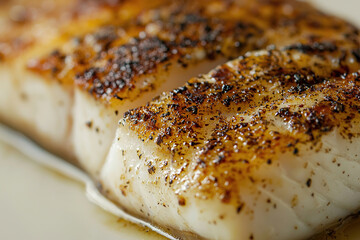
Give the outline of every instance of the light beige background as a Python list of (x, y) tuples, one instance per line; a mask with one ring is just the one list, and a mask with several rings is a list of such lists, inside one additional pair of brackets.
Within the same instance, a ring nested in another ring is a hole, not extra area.
[(360, 0), (308, 0), (308, 1), (313, 3), (317, 6), (324, 11), (335, 14), (344, 18), (350, 21), (360, 27)]
[[(21, 239), (33, 240), (44, 239), (60, 240), (65, 239), (69, 240), (92, 239), (122, 240), (143, 239), (164, 239), (158, 235), (147, 230), (118, 219), (90, 203), (85, 197), (84, 186), (36, 164), (29, 159), (10, 147), (0, 142), (0, 239), (6, 240)], [(360, 26), (360, 0), (312, 0), (315, 4), (325, 11), (337, 14)], [(360, 222), (347, 231), (353, 236), (344, 238), (353, 240), (360, 239)]]

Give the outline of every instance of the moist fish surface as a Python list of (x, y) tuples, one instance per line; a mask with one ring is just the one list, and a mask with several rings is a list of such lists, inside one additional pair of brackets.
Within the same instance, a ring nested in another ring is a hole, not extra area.
[[(0, 37), (0, 73), (1, 77), (0, 100), (0, 117), (1, 121), (25, 133), (49, 150), (74, 162), (78, 163), (73, 144), (73, 117), (74, 93), (74, 75), (80, 68), (81, 62), (73, 63), (70, 57), (66, 58), (67, 68), (56, 71), (61, 66), (55, 66), (54, 60), (60, 51), (73, 51), (79, 37), (89, 34), (105, 24), (118, 24), (128, 21), (127, 19), (135, 16), (142, 10), (136, 5), (141, 5), (143, 9), (157, 5), (160, 1), (153, 1), (149, 3), (145, 1), (89, 1), (85, 0), (73, 1), (26, 1), (11, 0), (4, 3), (0, 8), (0, 29), (2, 33)], [(71, 69), (73, 74), (67, 74)], [(40, 60), (46, 58), (47, 62)]]
[[(8, 27), (9, 36), (0, 37), (0, 70), (3, 84), (0, 90), (0, 119), (27, 134), (52, 151), (74, 161), (101, 184), (103, 193), (127, 211), (183, 238), (230, 239), (301, 239), (324, 229), (357, 209), (356, 145), (357, 137), (357, 96), (360, 47), (359, 29), (343, 20), (323, 13), (304, 2), (288, 0), (266, 1), (226, 1), (222, 0), (202, 1), (80, 1), (63, 2), (59, 11), (47, 7), (38, 19), (24, 21), (13, 33)], [(41, 23), (54, 30), (49, 38), (29, 30)], [(208, 74), (197, 76), (210, 70), (222, 62), (242, 56), (215, 69)], [(20, 18), (26, 11), (15, 8), (18, 18), (11, 17), (10, 22)], [(57, 14), (65, 11), (71, 13), (64, 18)], [(344, 199), (335, 196), (335, 191), (344, 195)], [(2, 7), (5, 13), (10, 5)]]
[[(144, 104), (153, 97), (164, 91), (168, 91), (182, 84), (189, 78), (205, 72), (229, 58), (234, 58), (251, 50), (277, 46), (281, 48), (298, 49), (309, 52), (313, 55), (324, 52), (323, 57), (332, 59), (331, 65), (338, 65), (339, 58), (350, 70), (356, 69), (357, 63), (353, 61), (354, 57), (351, 52), (358, 46), (358, 35), (357, 28), (337, 18), (328, 16), (312, 8), (309, 4), (293, 1), (266, 2), (242, 1), (178, 1), (174, 2), (160, 1), (157, 6), (145, 10), (128, 21), (115, 24), (111, 21), (73, 41), (58, 51), (39, 59), (37, 63), (33, 65), (31, 70), (41, 75), (49, 76), (60, 81), (68, 81), (74, 84), (74, 98), (72, 114), (72, 128), (71, 132), (75, 155), (81, 166), (94, 176), (98, 175), (111, 144), (119, 117), (127, 110)], [(294, 10), (285, 12), (285, 8)]]
[(347, 216), (358, 211), (360, 199), (358, 147), (360, 140), (359, 117), (359, 71), (335, 77), (331, 76), (335, 70), (328, 67), (328, 63), (320, 57), (311, 57), (296, 50), (281, 51), (273, 50), (252, 53), (221, 66), (201, 77), (192, 79), (185, 85), (161, 96), (145, 106), (128, 111), (118, 127), (117, 134), (101, 173), (102, 191), (114, 201), (131, 213), (159, 225), (181, 237), (186, 233), (192, 233), (200, 238), (211, 239), (304, 239), (342, 220)]

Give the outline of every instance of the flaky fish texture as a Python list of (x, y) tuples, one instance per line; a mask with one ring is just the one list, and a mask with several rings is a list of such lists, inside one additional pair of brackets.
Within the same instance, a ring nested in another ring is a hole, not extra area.
[[(38, 0), (34, 1), (22, 0), (1, 1), (0, 10), (0, 73), (1, 77), (0, 98), (0, 117), (1, 121), (18, 129), (30, 136), (39, 143), (51, 151), (73, 161), (76, 159), (72, 142), (72, 113), (74, 82), (71, 77), (63, 81), (45, 74), (39, 74), (31, 69), (38, 65), (36, 60), (46, 55), (54, 55), (59, 48), (68, 48), (69, 43), (76, 41), (76, 38), (90, 32), (109, 21), (114, 23), (123, 21), (137, 14), (140, 9), (134, 5), (121, 1), (99, 1), (95, 0), (61, 1), (52, 1)], [(48, 62), (42, 69), (44, 73), (51, 64)], [(55, 66), (50, 69), (55, 72)], [(133, 4), (139, 3), (133, 0)], [(145, 10), (147, 5), (143, 4)]]
[(331, 77), (332, 71), (322, 59), (316, 60), (296, 50), (284, 51), (272, 50), (252, 53), (217, 68), (207, 75), (190, 80), (186, 85), (161, 96), (145, 106), (127, 112), (119, 127), (114, 141), (101, 175), (104, 192), (130, 212), (167, 228), (194, 233), (206, 239), (304, 239), (359, 210), (359, 145), (360, 72), (344, 74), (338, 77)]
[(66, 91), (67, 99), (71, 99), (67, 113), (68, 117), (59, 118), (62, 123), (71, 121), (67, 126), (67, 138), (61, 140), (71, 144), (75, 157), (81, 166), (93, 175), (98, 175), (112, 141), (118, 119), (127, 110), (144, 104), (163, 91), (169, 91), (181, 85), (190, 78), (206, 72), (227, 59), (235, 58), (249, 51), (270, 47), (293, 49), (313, 55), (320, 53), (332, 65), (342, 65), (349, 71), (356, 71), (359, 40), (358, 29), (342, 20), (322, 13), (306, 3), (294, 1), (187, 1), (150, 1), (140, 2), (122, 1), (113, 8), (113, 17), (96, 20), (99, 27), (95, 27), (52, 50), (50, 54), (46, 54), (28, 63), (28, 71), (37, 76), (59, 84), (62, 89), (71, 89)]
[(341, 19), (323, 13), (305, 2), (290, 0), (197, 0), (109, 1), (89, 0), (67, 1), (39, 1), (35, 2), (8, 0), (0, 9), (0, 30), (5, 33), (0, 36), (0, 120), (24, 132), (48, 149), (74, 162), (90, 174), (99, 184), (103, 193), (129, 213), (148, 221), (183, 239), (303, 239), (327, 228), (360, 209), (358, 145), (360, 130), (358, 126), (359, 116), (360, 35), (359, 28)]

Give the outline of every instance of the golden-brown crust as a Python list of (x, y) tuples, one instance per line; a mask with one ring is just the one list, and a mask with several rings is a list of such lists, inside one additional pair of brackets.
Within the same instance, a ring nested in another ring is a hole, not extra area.
[[(164, 172), (164, 184), (169, 184), (178, 194), (196, 188), (196, 197), (205, 198), (217, 197), (226, 203), (241, 204), (239, 189), (242, 184), (257, 181), (255, 171), (262, 166), (276, 163), (278, 154), (291, 151), (296, 156), (303, 145), (311, 143), (314, 147), (324, 135), (335, 128), (340, 128), (341, 134), (346, 138), (350, 138), (358, 133), (348, 131), (355, 120), (359, 121), (360, 99), (359, 72), (349, 72), (345, 66), (331, 67), (330, 62), (320, 57), (309, 56), (296, 50), (278, 51), (270, 51), (246, 56), (215, 69), (208, 75), (190, 80), (186, 85), (160, 97), (147, 105), (127, 112), (123, 124), (137, 133), (139, 138), (145, 142), (155, 142), (161, 151), (173, 160), (167, 164), (153, 162), (152, 165)], [(165, 177), (168, 172), (174, 173)], [(172, 167), (173, 171), (165, 170)]]
[[(110, 11), (110, 17), (95, 24), (100, 27), (90, 33), (74, 35), (69, 48), (52, 49), (48, 55), (29, 64), (29, 69), (45, 76), (63, 82), (76, 85), (91, 93), (94, 98), (109, 101), (136, 98), (132, 93), (137, 81), (143, 76), (153, 73), (175, 60), (184, 67), (196, 61), (197, 53), (210, 59), (219, 56), (231, 58), (245, 53), (250, 50), (269, 49), (265, 54), (249, 55), (215, 70), (208, 76), (191, 80), (185, 85), (143, 107), (129, 111), (126, 115), (127, 124), (145, 141), (154, 141), (164, 151), (175, 158), (171, 166), (179, 170), (177, 174), (165, 177), (165, 183), (181, 188), (184, 172), (196, 179), (191, 187), (201, 187), (202, 196), (215, 195), (225, 202), (239, 201), (237, 184), (243, 180), (256, 181), (250, 171), (260, 165), (275, 161), (275, 153), (285, 150), (297, 151), (296, 145), (306, 141), (315, 141), (329, 130), (337, 126), (342, 118), (357, 117), (358, 73), (360, 62), (360, 34), (358, 28), (340, 19), (326, 15), (304, 2), (288, 0), (229, 1), (225, 0), (197, 1), (184, 0), (180, 1), (160, 1), (155, 9), (139, 11), (143, 6), (137, 2), (129, 1), (127, 6), (138, 10), (132, 12), (131, 17), (118, 20), (121, 4)], [(304, 102), (307, 96), (320, 100), (313, 107), (295, 103), (291, 108), (276, 108), (283, 100), (294, 98)], [(288, 132), (271, 132), (269, 119), (280, 119), (290, 126)], [(336, 97), (336, 90), (350, 92)], [(136, 89), (137, 93), (148, 91), (147, 87)], [(329, 117), (324, 113), (331, 113), (335, 116)], [(190, 149), (198, 149), (193, 153), (189, 153)], [(259, 109), (262, 105), (264, 113)]]
[(0, 40), (1, 45), (0, 52), (1, 60), (17, 54), (33, 44), (37, 42), (37, 40), (47, 36), (38, 36), (39, 30), (36, 25), (39, 25), (45, 28), (48, 27), (60, 27), (62, 23), (67, 22), (71, 19), (80, 14), (81, 10), (80, 5), (75, 4), (70, 1), (48, 1), (50, 2), (40, 0), (38, 1), (22, 1), (8, 0), (1, 7), (0, 13), (1, 19), (3, 23), (1, 27), (2, 33)]
[[(76, 84), (91, 92), (96, 98), (113, 97), (120, 99), (127, 98), (138, 78), (143, 75), (150, 74), (156, 71), (159, 64), (165, 65), (171, 61), (176, 61), (185, 68), (189, 63), (197, 62), (196, 58), (213, 58), (224, 55), (230, 58), (234, 58), (246, 48), (253, 49), (258, 47), (253, 40), (257, 34), (257, 40), (263, 32), (251, 24), (243, 23), (238, 25), (236, 21), (227, 21), (202, 14), (203, 5), (193, 4), (186, 0), (184, 4), (180, 1), (141, 14), (135, 20), (118, 25), (114, 24), (105, 26), (93, 33), (79, 39), (74, 51), (69, 54), (57, 52), (39, 61), (32, 69), (43, 73), (50, 70), (54, 76), (62, 80), (72, 78), (76, 74)], [(59, 77), (59, 73), (66, 68), (65, 58), (73, 58), (74, 66), (69, 75), (64, 77)], [(201, 56), (193, 55), (195, 49)]]
[(79, 0), (73, 1), (69, 0), (57, 1), (37, 0), (33, 1), (25, 0), (8, 0), (0, 7), (0, 20), (2, 23), (0, 27), (2, 34), (0, 37), (0, 60), (12, 59), (30, 47), (40, 45), (48, 41), (56, 41), (64, 43), (67, 40), (91, 31), (104, 24), (110, 22), (114, 23), (123, 21), (142, 10), (137, 6), (142, 6), (145, 8), (148, 6), (155, 6), (164, 0), (156, 0), (151, 2), (140, 0), (131, 1), (125, 0)]
[[(233, 58), (250, 50), (260, 49), (269, 46), (288, 49), (295, 49), (314, 55), (321, 55), (325, 58), (330, 54), (334, 61), (341, 61), (343, 65), (353, 70), (359, 61), (359, 51), (360, 38), (358, 29), (342, 20), (323, 14), (306, 3), (286, 0), (272, 1), (265, 0), (257, 1), (227, 1), (221, 0), (205, 1), (191, 1), (183, 0), (169, 3), (165, 2), (161, 6), (151, 10), (144, 11), (132, 21), (117, 22), (114, 20), (92, 33), (75, 38), (71, 52), (57, 50), (30, 67), (38, 73), (51, 75), (61, 81), (72, 82), (76, 75), (76, 84), (91, 93), (96, 98), (109, 100), (135, 98), (143, 91), (148, 91), (148, 86), (143, 89), (138, 89), (137, 95), (132, 93), (134, 86), (140, 77), (158, 71), (159, 66), (166, 67), (172, 61), (179, 61), (184, 67), (196, 58), (195, 49), (201, 55), (211, 58), (222, 56)], [(354, 59), (355, 63), (348, 63)]]

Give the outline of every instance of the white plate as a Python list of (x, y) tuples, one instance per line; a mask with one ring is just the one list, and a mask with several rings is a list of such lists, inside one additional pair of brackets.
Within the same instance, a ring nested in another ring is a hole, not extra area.
[[(0, 239), (10, 240), (15, 239), (25, 239), (29, 240), (46, 239), (58, 240), (67, 239), (85, 239), (89, 240), (96, 239), (119, 239), (128, 240), (137, 239), (161, 240), (165, 238), (147, 228), (130, 223), (106, 212), (99, 207), (91, 203), (86, 197), (84, 184), (69, 178), (37, 163), (13, 148), (0, 141)], [(313, 0), (313, 2), (326, 11), (331, 12), (348, 19), (356, 25), (360, 25), (360, 0)], [(337, 239), (349, 239), (353, 240), (360, 239), (360, 220), (356, 220), (342, 232)]]
[[(15, 239), (55, 239), (85, 239), (89, 240), (94, 239), (146, 239), (161, 240), (165, 238), (148, 229), (120, 219), (114, 215), (108, 213), (89, 201), (89, 185), (85, 190), (86, 179), (81, 179), (81, 174), (74, 173), (75, 178), (79, 178), (82, 181), (77, 181), (38, 163), (39, 159), (31, 159), (0, 140), (0, 239), (8, 240)], [(26, 147), (22, 141), (18, 141), (21, 147)], [(8, 134), (0, 131), (1, 138)], [(39, 156), (34, 147), (35, 151), (35, 156)], [(68, 175), (69, 171), (64, 171)]]

